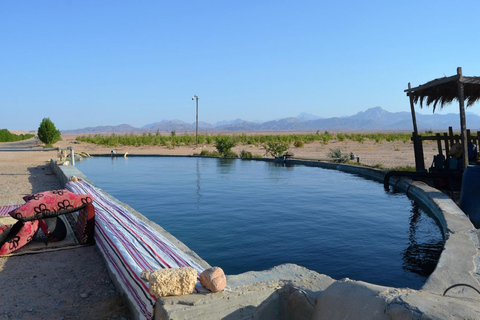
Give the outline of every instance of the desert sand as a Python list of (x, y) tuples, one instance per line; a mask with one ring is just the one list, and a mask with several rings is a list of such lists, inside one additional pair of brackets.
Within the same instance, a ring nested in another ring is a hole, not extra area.
[[(306, 144), (300, 148), (292, 147), (288, 150), (298, 157), (316, 159), (326, 159), (331, 149), (340, 149), (342, 153), (348, 155), (352, 153), (360, 158), (360, 163), (364, 165), (380, 167), (387, 169), (392, 168), (410, 166), (415, 167), (413, 144), (411, 141), (381, 142), (376, 142), (373, 140), (367, 140), (362, 143), (350, 140), (341, 141), (333, 140), (325, 144), (319, 141)], [(110, 147), (95, 145), (88, 143), (74, 141), (77, 135), (73, 134), (62, 135), (63, 140), (54, 145), (57, 147), (73, 147), (76, 152), (86, 152), (90, 154), (109, 154), (113, 148), (120, 154), (128, 153), (133, 154), (185, 155), (199, 154), (203, 148), (210, 151), (215, 151), (214, 145), (200, 145), (196, 148), (191, 146), (181, 146), (170, 149), (164, 146), (144, 146), (136, 147), (128, 146)], [(425, 166), (430, 167), (434, 155), (438, 153), (436, 143), (429, 141), (425, 141), (424, 146)], [(265, 150), (262, 146), (246, 145), (238, 145), (231, 149), (238, 154), (243, 150), (249, 151), (254, 155), (258, 155), (265, 156)], [(248, 133), (251, 134), (262, 134), (260, 133)], [(265, 134), (274, 134), (270, 132)]]
[[(0, 319), (130, 319), (129, 311), (110, 279), (103, 258), (95, 245), (74, 249), (0, 258), (0, 282), (2, 286), (0, 293)], [(47, 160), (56, 157), (56, 151), (46, 152), (0, 152), (0, 183), (2, 192), (0, 192), (0, 206), (24, 203), (22, 197), (32, 193), (63, 188), (64, 187), (46, 164)], [(21, 147), (29, 147), (38, 145), (37, 141), (31, 140), (23, 143), (0, 143), (0, 148)]]
[[(0, 295), (0, 318), (25, 319), (126, 319), (130, 318), (129, 312), (110, 279), (103, 260), (96, 246), (91, 246), (74, 249), (5, 258), (0, 258), (0, 281), (3, 285)], [(41, 191), (63, 188), (59, 181), (46, 164), (51, 159), (57, 156), (56, 151), (34, 152), (0, 152), (0, 206), (23, 203), (22, 196)], [(341, 149), (344, 154), (353, 153), (360, 158), (360, 163), (371, 166), (381, 166), (385, 168), (408, 166), (414, 166), (413, 146), (411, 142), (380, 142), (368, 141), (361, 143), (350, 141), (332, 141), (325, 145), (319, 142), (307, 144), (301, 148), (290, 148), (295, 156), (314, 159), (325, 158), (331, 149)], [(136, 147), (126, 146), (116, 148), (118, 153), (140, 154), (189, 155), (201, 152), (201, 148), (214, 151), (214, 146), (201, 146), (197, 149), (185, 146), (169, 149), (165, 147), (152, 146)], [(100, 153), (109, 153), (113, 148), (84, 143), (77, 143), (74, 135), (62, 135), (63, 141), (56, 143), (55, 147), (74, 147), (75, 152)], [(39, 140), (31, 140), (15, 143), (0, 143), (0, 148), (21, 147), (25, 148), (40, 147)], [(238, 153), (243, 149), (257, 155), (265, 155), (265, 150), (260, 146), (238, 146), (232, 149)], [(436, 145), (426, 143), (424, 147), (427, 168), (436, 152)]]

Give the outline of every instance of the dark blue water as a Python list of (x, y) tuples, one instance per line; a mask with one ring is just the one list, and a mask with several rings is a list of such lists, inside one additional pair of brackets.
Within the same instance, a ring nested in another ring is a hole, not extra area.
[(338, 171), (306, 166), (286, 167), (268, 162), (180, 157), (134, 157), (130, 158), (93, 158), (77, 163), (77, 167), (100, 187), (157, 223), (178, 238), (212, 265), (222, 267), (227, 274), (236, 274), (252, 270), (264, 270), (283, 263), (295, 263), (337, 279), (346, 277), (387, 286), (420, 288), (434, 268), (444, 244), (440, 229), (435, 220), (426, 214), (404, 195), (385, 193), (382, 184)]

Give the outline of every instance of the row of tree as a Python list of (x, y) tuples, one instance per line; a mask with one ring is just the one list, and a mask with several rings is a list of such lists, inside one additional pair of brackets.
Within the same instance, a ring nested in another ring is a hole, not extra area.
[(1, 129), (0, 132), (0, 142), (9, 142), (20, 141), (32, 138), (35, 135), (31, 134), (14, 134), (9, 131), (6, 129)]

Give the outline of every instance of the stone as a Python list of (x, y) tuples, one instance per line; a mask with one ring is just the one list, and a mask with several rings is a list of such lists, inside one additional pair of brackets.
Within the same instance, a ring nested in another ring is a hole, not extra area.
[(204, 270), (200, 275), (200, 282), (204, 287), (212, 292), (217, 292), (221, 291), (225, 288), (226, 284), (226, 277), (223, 270), (219, 267), (214, 267)]
[(180, 267), (182, 268), (163, 269), (147, 272), (149, 271), (143, 271), (141, 276), (145, 278), (148, 274), (149, 289), (150, 293), (158, 297), (184, 295), (193, 293), (197, 280), (197, 273), (195, 269), (191, 267)]

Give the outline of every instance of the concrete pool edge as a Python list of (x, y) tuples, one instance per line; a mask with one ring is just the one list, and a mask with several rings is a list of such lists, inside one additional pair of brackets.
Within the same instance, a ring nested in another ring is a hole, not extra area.
[[(322, 313), (329, 314), (341, 304), (345, 311), (358, 316), (356, 308), (345, 308), (344, 303), (351, 303), (351, 298), (360, 301), (367, 299), (368, 309), (387, 308), (389, 316), (407, 313), (439, 316), (438, 312), (447, 312), (432, 309), (432, 304), (463, 306), (464, 300), (452, 301), (441, 295), (448, 286), (458, 283), (467, 283), (479, 288), (479, 282), (475, 275), (478, 243), (476, 231), (461, 210), (445, 195), (433, 188), (405, 179), (392, 179), (391, 184), (403, 191), (428, 208), (440, 220), (446, 239), (445, 247), (434, 273), (430, 276), (421, 291), (383, 287), (347, 279), (336, 281), (325, 275), (294, 265), (282, 265), (266, 271), (258, 272), (249, 272), (235, 276), (226, 276), (232, 291), (205, 295), (193, 295), (158, 299), (155, 314), (155, 319), (166, 319), (187, 318), (190, 314), (205, 319), (225, 317), (233, 318), (249, 316), (260, 317), (275, 314), (281, 318), (290, 319), (310, 319), (315, 307), (322, 306)], [(287, 163), (321, 167), (355, 174), (378, 181), (383, 181), (384, 171), (362, 167), (339, 164), (298, 161), (289, 161)], [(91, 182), (82, 172), (71, 166), (57, 166), (52, 161), (52, 167), (64, 184), (72, 174)], [(169, 236), (168, 238), (182, 244), (187, 253), (191, 252), (208, 266), (202, 259), (177, 239), (162, 228), (126, 205), (132, 212), (146, 222)], [(471, 299), (473, 290), (462, 288), (449, 291), (449, 295)], [(428, 290), (423, 298), (431, 303), (426, 304), (407, 298), (423, 293)], [(477, 315), (480, 310), (472, 304), (470, 310), (463, 309), (461, 317), (469, 317), (471, 311)], [(358, 296), (352, 295), (352, 287), (357, 289)], [(121, 204), (125, 205), (110, 195), (104, 192), (108, 196)], [(370, 298), (364, 298), (365, 292)], [(331, 302), (336, 299), (336, 303)]]

